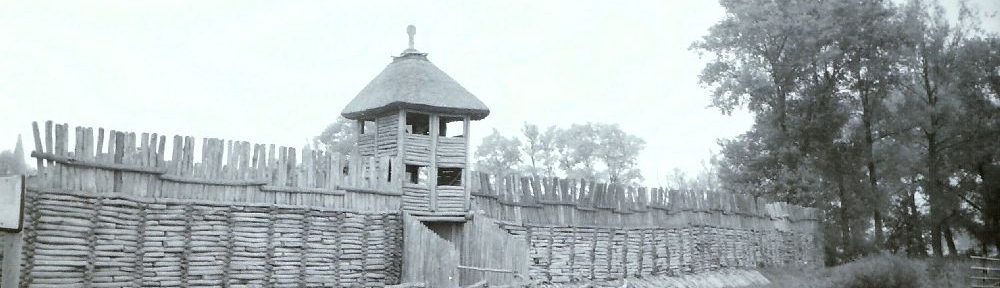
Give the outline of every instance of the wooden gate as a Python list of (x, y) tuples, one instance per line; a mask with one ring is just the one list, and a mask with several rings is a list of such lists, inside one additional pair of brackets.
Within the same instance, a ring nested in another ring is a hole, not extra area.
[(437, 234), (414, 217), (404, 213), (404, 240), (402, 278), (404, 283), (424, 283), (426, 287), (433, 287), (450, 288), (459, 287), (459, 277), (458, 273), (459, 253), (455, 245)]
[(461, 284), (465, 286), (484, 282), (491, 286), (526, 282), (528, 270), (528, 247), (524, 236), (515, 236), (500, 228), (492, 219), (479, 214), (470, 221), (466, 222), (463, 228), (461, 263), (459, 267)]

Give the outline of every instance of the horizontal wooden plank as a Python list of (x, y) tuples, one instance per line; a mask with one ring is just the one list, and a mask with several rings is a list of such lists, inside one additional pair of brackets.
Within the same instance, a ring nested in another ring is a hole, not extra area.
[(33, 151), (30, 156), (39, 159), (49, 160), (66, 165), (104, 169), (153, 174), (163, 174), (167, 172), (166, 168), (154, 167), (149, 167), (112, 163), (108, 163), (79, 159), (74, 157), (60, 156), (48, 153)]
[(185, 183), (196, 184), (213, 185), (236, 186), (247, 186), (264, 185), (268, 183), (268, 180), (260, 179), (220, 179), (202, 178), (190, 177), (168, 174), (163, 174), (159, 176), (159, 178), (167, 181)]
[(486, 268), (470, 266), (458, 265), (457, 267), (460, 269), (471, 270), (476, 271), (487, 272), (508, 273), (515, 273), (514, 271), (507, 269)]
[(339, 190), (344, 190), (350, 192), (356, 193), (373, 194), (393, 196), (399, 196), (404, 194), (402, 192), (394, 191), (382, 190), (366, 188), (347, 186), (343, 186), (339, 185), (336, 188)]
[(973, 266), (970, 268), (974, 270), (989, 271), (1000, 271), (1000, 268), (992, 267), (985, 267), (977, 266)]
[(291, 193), (314, 194), (331, 195), (338, 196), (342, 196), (346, 194), (343, 190), (338, 190), (322, 188), (295, 187), (283, 186), (263, 185), (260, 189), (267, 192), (286, 192)]

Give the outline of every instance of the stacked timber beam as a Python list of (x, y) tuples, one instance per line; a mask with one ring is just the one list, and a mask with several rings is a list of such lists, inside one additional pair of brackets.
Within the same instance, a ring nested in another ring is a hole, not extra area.
[(192, 200), (151, 199), (128, 195), (99, 195), (70, 192), (28, 192), (26, 231), (30, 234), (26, 242), (21, 280), (29, 287), (123, 287), (127, 286), (166, 287), (224, 286), (229, 287), (375, 287), (398, 282), (400, 273), (401, 221), (399, 213), (365, 213), (314, 207), (215, 202)]

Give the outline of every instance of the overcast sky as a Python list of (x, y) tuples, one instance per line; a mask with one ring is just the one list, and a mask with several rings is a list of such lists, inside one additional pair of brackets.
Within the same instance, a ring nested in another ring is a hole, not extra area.
[[(494, 128), (507, 135), (519, 134), (524, 121), (543, 126), (590, 122), (618, 123), (627, 132), (647, 140), (639, 163), (649, 185), (656, 185), (675, 167), (694, 175), (712, 152), (717, 150), (716, 140), (741, 134), (752, 125), (752, 116), (741, 112), (728, 117), (709, 107), (709, 91), (698, 84), (697, 76), (705, 62), (687, 48), (724, 15), (716, 1), (439, 1), (428, 2), (236, 1), (0, 1), (0, 116), (0, 150), (12, 148), (18, 134), (23, 135), (27, 151), (32, 149), (30, 121), (53, 120), (57, 122), (119, 130), (222, 138), (300, 147), (336, 118), (343, 107), (407, 45), (406, 24), (417, 26), (416, 49), (430, 54), (428, 58), (490, 107), (490, 117), (472, 124), (474, 145)], [(1000, 8), (1000, 1), (979, 0), (972, 3), (993, 12)]]

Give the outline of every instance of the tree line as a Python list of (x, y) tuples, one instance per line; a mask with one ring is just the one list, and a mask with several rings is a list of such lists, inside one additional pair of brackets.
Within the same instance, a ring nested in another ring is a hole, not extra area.
[[(504, 136), (494, 128), (490, 135), (484, 137), (474, 152), (470, 151), (475, 170), (503, 177), (512, 175), (580, 178), (613, 183), (638, 184), (643, 178), (637, 162), (639, 154), (645, 146), (645, 141), (637, 136), (626, 133), (617, 124), (595, 123), (574, 124), (566, 128), (550, 126), (543, 130), (534, 124), (524, 123), (520, 135)], [(349, 155), (355, 148), (356, 137), (352, 121), (339, 116), (336, 121), (328, 125), (318, 136), (314, 137), (311, 146), (316, 149)]]
[(522, 128), (520, 137), (514, 136), (508, 137), (501, 135), (495, 128), (489, 136), (484, 137), (474, 153), (475, 168), (480, 171), (498, 175), (519, 175), (526, 176), (535, 175), (549, 177), (563, 177), (594, 180), (612, 183), (637, 184), (644, 179), (637, 163), (639, 154), (645, 146), (645, 141), (637, 136), (626, 133), (617, 124), (589, 123), (573, 124), (566, 128), (550, 126), (543, 130), (534, 124), (525, 123)]
[(752, 128), (735, 138), (720, 140), (721, 151), (715, 166), (721, 189), (823, 209), (825, 246), (828, 264), (842, 263), (881, 250), (899, 251), (915, 256), (959, 254), (955, 241), (957, 232), (966, 232), (979, 242), (979, 254), (1000, 246), (1000, 37), (983, 30), (979, 12), (962, 3), (955, 21), (939, 3), (914, 0), (903, 3), (889, 1), (721, 0), (727, 14), (690, 48), (709, 60), (699, 76), (701, 83), (712, 91), (712, 105), (725, 114), (741, 108), (755, 115)]

